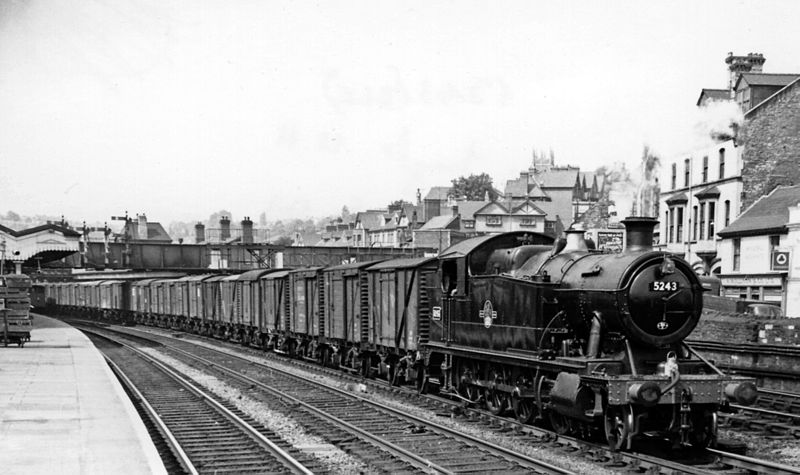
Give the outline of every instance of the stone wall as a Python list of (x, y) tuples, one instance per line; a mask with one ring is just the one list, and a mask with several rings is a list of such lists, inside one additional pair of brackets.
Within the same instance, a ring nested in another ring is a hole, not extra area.
[(745, 115), (745, 123), (739, 134), (739, 142), (744, 145), (743, 158), (743, 191), (742, 212), (761, 196), (766, 194), (779, 185), (800, 185), (800, 146), (800, 82), (796, 81), (769, 100)]

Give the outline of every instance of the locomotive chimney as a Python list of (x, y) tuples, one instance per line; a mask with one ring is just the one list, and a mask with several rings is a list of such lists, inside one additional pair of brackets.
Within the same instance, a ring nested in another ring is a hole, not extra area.
[(626, 242), (625, 251), (630, 252), (652, 250), (654, 228), (658, 223), (657, 219), (650, 217), (634, 217), (632, 216), (620, 221), (626, 227)]
[(195, 225), (195, 237), (196, 243), (203, 243), (205, 240), (205, 226), (203, 223), (199, 222)]
[(222, 216), (219, 221), (220, 229), (220, 241), (223, 242), (230, 238), (230, 219), (226, 216)]
[(566, 236), (566, 245), (560, 252), (588, 251), (588, 247), (585, 238), (585, 231), (580, 224), (577, 224), (564, 231)]
[(241, 222), (242, 234), (242, 238), (241, 242), (244, 244), (252, 244), (254, 240), (253, 237), (253, 221), (249, 217), (245, 217)]

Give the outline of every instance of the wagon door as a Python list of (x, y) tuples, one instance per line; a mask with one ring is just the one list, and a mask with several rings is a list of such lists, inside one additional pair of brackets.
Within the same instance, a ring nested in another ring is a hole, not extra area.
[(343, 272), (335, 272), (330, 275), (331, 281), (329, 288), (329, 302), (330, 300), (329, 317), (327, 320), (327, 329), (326, 333), (332, 338), (339, 339), (343, 339), (347, 338), (346, 331), (350, 308), (347, 301), (347, 284), (349, 280), (345, 277)]

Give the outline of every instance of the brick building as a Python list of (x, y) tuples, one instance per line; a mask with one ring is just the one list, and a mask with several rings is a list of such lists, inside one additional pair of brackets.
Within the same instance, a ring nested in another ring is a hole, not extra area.
[(800, 75), (794, 75), (795, 79), (749, 110), (745, 112), (745, 122), (740, 132), (739, 139), (744, 149), (742, 154), (743, 168), (743, 207), (747, 207), (760, 197), (768, 193), (778, 185), (787, 185), (800, 184), (800, 118)]
[(720, 273), (725, 265), (724, 260), (731, 257), (719, 251), (720, 239), (718, 232), (727, 226), (758, 199), (778, 186), (800, 183), (800, 126), (800, 74), (763, 74), (764, 55), (751, 53), (745, 56), (729, 55), (726, 59), (730, 76), (729, 89), (703, 89), (697, 102), (698, 107), (737, 104), (744, 120), (731, 115), (731, 128), (723, 130), (709, 130), (709, 144), (670, 158), (662, 169), (661, 216), (660, 234), (662, 247), (689, 260), (699, 273)]

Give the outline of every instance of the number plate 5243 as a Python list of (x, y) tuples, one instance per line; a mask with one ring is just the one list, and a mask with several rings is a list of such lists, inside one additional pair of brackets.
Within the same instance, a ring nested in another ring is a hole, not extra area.
[(654, 281), (650, 283), (650, 290), (660, 292), (670, 292), (678, 290), (679, 286), (678, 282), (673, 281), (669, 282), (661, 281)]

